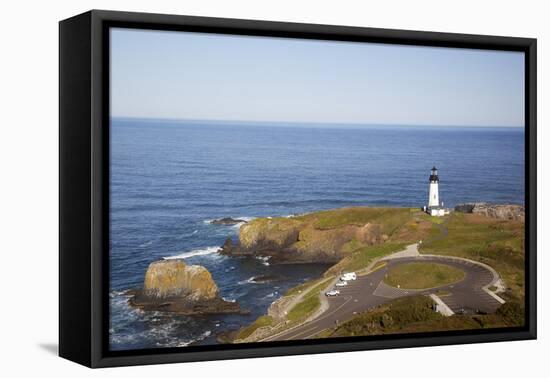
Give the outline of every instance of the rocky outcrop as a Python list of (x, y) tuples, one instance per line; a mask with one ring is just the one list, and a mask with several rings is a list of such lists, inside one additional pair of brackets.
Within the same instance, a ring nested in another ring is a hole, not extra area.
[(227, 217), (223, 218), (217, 219), (210, 221), (211, 224), (220, 225), (234, 225), (242, 223), (247, 223), (247, 221), (242, 219), (235, 219), (230, 217)]
[(228, 238), (222, 248), (221, 253), (228, 255), (239, 255), (270, 256), (270, 263), (306, 263), (310, 262), (323, 263), (333, 263), (339, 261), (345, 253), (350, 252), (350, 246), (371, 245), (380, 244), (388, 239), (388, 235), (384, 234), (382, 227), (378, 224), (368, 222), (361, 225), (346, 224), (333, 228), (322, 228), (316, 227), (316, 218), (309, 218), (258, 218), (240, 227), (238, 243)]
[(525, 219), (525, 207), (521, 205), (505, 204), (493, 204), (483, 203), (468, 203), (455, 206), (455, 211), (465, 213), (479, 214), (496, 219), (507, 220), (514, 220), (523, 222)]
[(133, 291), (133, 296), (130, 300), (131, 305), (147, 310), (174, 312), (185, 314), (202, 314), (236, 312), (240, 311), (239, 305), (234, 302), (229, 302), (220, 298), (217, 286), (208, 270), (200, 265), (188, 265), (181, 259), (155, 261), (150, 264), (145, 275), (143, 289)]
[(184, 296), (194, 300), (207, 300), (215, 298), (218, 294), (218, 288), (209, 271), (204, 267), (197, 265), (186, 265), (182, 259), (176, 260), (162, 260), (151, 263), (148, 268), (145, 277), (143, 289), (146, 295), (157, 298), (164, 298), (178, 296)]
[(239, 233), (239, 240), (241, 248), (248, 251), (269, 250), (269, 251), (281, 249), (297, 241), (299, 235), (301, 223), (293, 219), (287, 218), (260, 218), (242, 226)]

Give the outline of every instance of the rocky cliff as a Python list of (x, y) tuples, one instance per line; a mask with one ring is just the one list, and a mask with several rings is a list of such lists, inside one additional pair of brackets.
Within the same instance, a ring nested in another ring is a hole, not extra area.
[(466, 213), (481, 214), (494, 219), (524, 221), (525, 219), (525, 207), (521, 205), (505, 204), (493, 204), (483, 203), (468, 203), (459, 205), (455, 207), (455, 211)]
[(181, 258), (173, 260), (162, 260), (151, 263), (146, 271), (143, 288), (133, 292), (134, 296), (130, 300), (131, 305), (148, 310), (175, 312), (186, 314), (195, 314), (240, 312), (238, 303), (228, 302), (220, 298), (217, 286), (208, 270), (200, 265), (187, 265)]
[(222, 248), (221, 253), (229, 255), (243, 255), (270, 256), (272, 261), (279, 263), (295, 263), (318, 262), (334, 263), (340, 260), (348, 253), (361, 246), (375, 245), (380, 244), (389, 239), (392, 234), (410, 218), (410, 209), (389, 209), (358, 207), (333, 210), (286, 218), (257, 218), (240, 227), (239, 239), (236, 243), (228, 239)]

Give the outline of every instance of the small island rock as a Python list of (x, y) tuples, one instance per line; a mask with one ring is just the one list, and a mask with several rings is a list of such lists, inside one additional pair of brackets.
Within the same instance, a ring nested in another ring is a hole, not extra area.
[(204, 267), (197, 265), (188, 265), (181, 259), (173, 259), (156, 261), (150, 264), (145, 275), (143, 288), (132, 292), (133, 296), (129, 301), (130, 305), (146, 310), (156, 311), (173, 312), (188, 315), (223, 313), (235, 313), (242, 312), (238, 303), (227, 301), (220, 297), (218, 288), (209, 271)]
[(143, 289), (147, 296), (159, 298), (164, 298), (176, 296), (186, 296), (190, 299), (199, 300), (207, 300), (215, 298), (218, 294), (218, 288), (209, 271), (204, 267), (197, 265), (186, 265), (184, 261), (179, 259), (157, 261), (150, 264), (146, 272)]
[(217, 219), (210, 221), (211, 224), (220, 225), (235, 225), (241, 223), (246, 223), (248, 222), (242, 219), (236, 219), (229, 217), (225, 217), (223, 218)]

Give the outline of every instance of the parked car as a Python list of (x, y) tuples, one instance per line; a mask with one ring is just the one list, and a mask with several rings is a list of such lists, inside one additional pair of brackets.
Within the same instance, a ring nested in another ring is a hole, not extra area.
[(344, 273), (340, 278), (341, 281), (347, 281), (356, 280), (357, 278), (356, 273), (354, 272), (350, 272), (348, 273)]
[(348, 282), (346, 281), (340, 281), (334, 286), (339, 287), (344, 287), (348, 285)]
[(327, 292), (324, 294), (328, 297), (332, 297), (336, 296), (340, 294), (340, 291), (338, 290), (332, 290)]

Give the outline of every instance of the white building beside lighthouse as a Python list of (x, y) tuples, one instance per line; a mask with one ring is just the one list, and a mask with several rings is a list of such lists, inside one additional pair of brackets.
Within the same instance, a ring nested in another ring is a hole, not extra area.
[(425, 211), (432, 216), (444, 216), (450, 212), (444, 208), (443, 209), (443, 204), (440, 200), (439, 193), (439, 180), (437, 168), (434, 166), (431, 171), (431, 174), (429, 178), (429, 185), (428, 204), (425, 208)]

